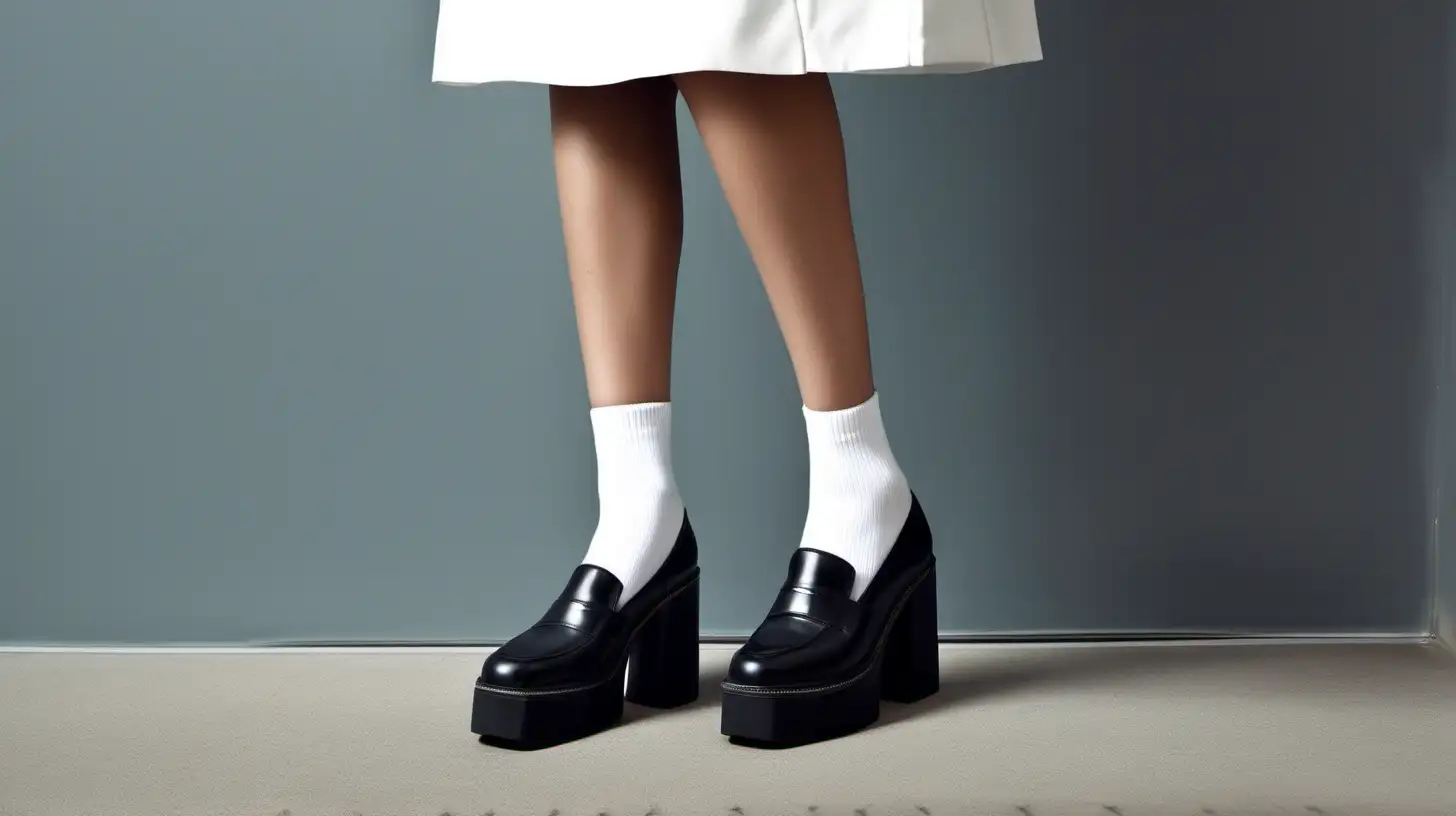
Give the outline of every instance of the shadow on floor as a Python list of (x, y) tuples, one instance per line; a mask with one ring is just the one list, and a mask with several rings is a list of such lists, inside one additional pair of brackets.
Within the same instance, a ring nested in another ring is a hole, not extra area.
[(1296, 693), (1305, 696), (1322, 686), (1342, 693), (1384, 697), (1451, 693), (1456, 679), (1433, 670), (1441, 661), (1435, 650), (1413, 645), (1212, 646), (1172, 647), (1049, 648), (1024, 651), (987, 651), (963, 660), (943, 660), (940, 692), (919, 703), (907, 705), (884, 704), (878, 726), (967, 705), (1014, 696), (1114, 688), (1127, 681), (1159, 676), (1190, 691), (1242, 691), (1260, 694)]
[[(1015, 697), (1116, 689), (1121, 685), (1155, 676), (1194, 693), (1230, 690), (1262, 695), (1290, 693), (1307, 697), (1317, 689), (1364, 697), (1452, 695), (1456, 678), (1436, 669), (1443, 661), (1436, 650), (1405, 644), (1331, 645), (1294, 646), (1261, 645), (1044, 647), (1021, 649), (943, 649), (940, 689), (935, 696), (911, 705), (885, 703), (875, 728), (964, 706)], [(699, 679), (699, 698), (676, 713), (720, 707), (726, 662), (705, 660)], [(635, 722), (670, 713), (628, 704), (622, 722)]]

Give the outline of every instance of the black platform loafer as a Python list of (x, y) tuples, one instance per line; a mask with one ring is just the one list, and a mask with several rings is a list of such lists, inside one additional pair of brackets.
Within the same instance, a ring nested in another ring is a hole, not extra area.
[(811, 549), (800, 549), (792, 556), (789, 575), (767, 617), (733, 658), (723, 688), (722, 733), (747, 744), (798, 745), (841, 736), (866, 727), (878, 718), (881, 699), (911, 703), (935, 693), (939, 687), (935, 572), (930, 528), (918, 501), (912, 496), (912, 510), (891, 552), (859, 600), (851, 600), (855, 569), (841, 557)]
[(697, 545), (687, 518), (665, 563), (640, 591), (618, 610), (622, 584), (611, 572), (592, 565), (578, 565), (566, 587), (539, 622), (487, 657), (474, 689), (472, 731), (487, 741), (512, 747), (537, 748), (566, 742), (609, 728), (621, 719), (624, 699), (647, 707), (670, 708), (694, 701), (699, 693), (699, 607)]

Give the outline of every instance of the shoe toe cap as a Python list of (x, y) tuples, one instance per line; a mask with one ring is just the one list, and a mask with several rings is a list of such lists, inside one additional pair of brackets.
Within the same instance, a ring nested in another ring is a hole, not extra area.
[(522, 690), (560, 685), (589, 667), (581, 665), (585, 647), (592, 639), (569, 627), (553, 626), (537, 626), (518, 636), (489, 656), (483, 664), (479, 679), (480, 683), (496, 687)]
[(767, 685), (767, 678), (772, 678), (774, 674), (770, 661), (761, 656), (740, 652), (732, 658), (727, 675), (727, 682), (743, 685)]
[(530, 685), (531, 666), (529, 661), (522, 661), (496, 655), (492, 655), (483, 665), (479, 680), (483, 684), (507, 688), (524, 688)]
[(773, 624), (761, 627), (744, 647), (737, 652), (730, 662), (726, 680), (734, 684), (750, 686), (795, 686), (818, 681), (828, 665), (832, 664), (841, 644), (819, 626), (778, 619)]

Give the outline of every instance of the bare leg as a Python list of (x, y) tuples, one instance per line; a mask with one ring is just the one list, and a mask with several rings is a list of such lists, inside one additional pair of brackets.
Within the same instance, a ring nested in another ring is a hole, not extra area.
[(816, 411), (840, 409), (864, 403), (874, 392), (860, 266), (851, 222), (843, 145), (832, 88), (824, 75), (786, 77), (723, 73), (697, 73), (677, 77), (763, 281), (791, 356), (805, 406)]
[(673, 474), (670, 449), (670, 361), (677, 274), (682, 240), (682, 199), (675, 113), (678, 90), (670, 78), (655, 78), (602, 87), (551, 89), (551, 108), (559, 197), (582, 353), (587, 378), (597, 459), (599, 520), (584, 562), (607, 570), (623, 583), (619, 603), (625, 603), (652, 578), (669, 554), (683, 525), (684, 511)]
[(656, 78), (603, 87), (553, 87), (551, 93), (551, 113), (560, 205), (581, 345), (591, 403), (594, 407), (668, 400), (673, 315), (682, 238), (682, 198), (675, 113), (677, 89), (669, 78)]
[(851, 596), (858, 599), (884, 561), (909, 517), (913, 500), (905, 478), (888, 446), (872, 376), (866, 314), (857, 249), (852, 228), (843, 144), (833, 92), (826, 75), (772, 76), (722, 73), (694, 73), (676, 78), (695, 120), (764, 283), (793, 362), (804, 405), (810, 457), (809, 505), (800, 547), (832, 553), (848, 562), (856, 574)]

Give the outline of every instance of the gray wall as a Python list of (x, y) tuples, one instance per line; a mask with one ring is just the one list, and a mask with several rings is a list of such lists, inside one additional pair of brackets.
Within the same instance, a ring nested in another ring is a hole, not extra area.
[[(581, 555), (594, 517), (589, 429), (551, 183), (544, 92), (531, 86), (443, 89), (428, 84), (434, 4), (370, 0), (235, 2), (25, 0), (0, 7), (0, 641), (474, 640), (504, 637), (532, 621)], [(1438, 332), (1430, 307), (1433, 184), (1454, 137), (1444, 122), (1455, 3), (1410, 0), (1388, 15), (1359, 0), (1255, 3), (1041, 0), (1047, 62), (974, 77), (860, 78), (840, 82), (882, 389), (892, 436), (937, 529), (946, 631), (1423, 631), (1429, 623), (1427, 440)], [(747, 631), (773, 593), (800, 526), (806, 473), (795, 387), (769, 311), (695, 138), (686, 149), (689, 220), (675, 380), (680, 477), (704, 545), (706, 631)]]

